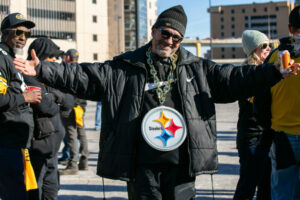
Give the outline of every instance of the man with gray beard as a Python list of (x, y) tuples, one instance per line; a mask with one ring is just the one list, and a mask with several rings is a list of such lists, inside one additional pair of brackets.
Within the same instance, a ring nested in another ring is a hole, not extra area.
[[(256, 91), (260, 90), (262, 85), (271, 86), (283, 78), (279, 70), (279, 65), (271, 63), (257, 66), (247, 66), (219, 65), (209, 60), (194, 56), (180, 45), (186, 31), (187, 17), (182, 6), (178, 5), (163, 11), (152, 28), (152, 40), (147, 44), (133, 51), (117, 56), (112, 60), (103, 63), (59, 64), (40, 61), (32, 51), (32, 60), (15, 59), (16, 67), (24, 73), (38, 77), (41, 81), (65, 92), (69, 92), (81, 98), (102, 102), (102, 119), (99, 157), (97, 171), (98, 175), (107, 178), (123, 180), (128, 182), (130, 199), (145, 200), (186, 200), (193, 199), (195, 195), (195, 177), (200, 174), (207, 173), (216, 173), (218, 169), (216, 138), (216, 116), (214, 103), (227, 103), (254, 95)], [(293, 70), (290, 75), (295, 75), (299, 64), (294, 64)]]
[(21, 74), (14, 68), (13, 61), (17, 54), (22, 54), (22, 50), (24, 47), (30, 34), (29, 29), (34, 27), (36, 25), (31, 21), (27, 20), (19, 13), (12, 13), (3, 19), (1, 26), (1, 30), (2, 34), (0, 46), (0, 120), (0, 178), (0, 199), (20, 199), (24, 200), (28, 199), (26, 190), (28, 190), (24, 183), (24, 156), (22, 159), (22, 153), (27, 152), (30, 144), (33, 133), (33, 119), (32, 110), (30, 107), (30, 103), (40, 102), (41, 98), (41, 90), (26, 90), (27, 87)]

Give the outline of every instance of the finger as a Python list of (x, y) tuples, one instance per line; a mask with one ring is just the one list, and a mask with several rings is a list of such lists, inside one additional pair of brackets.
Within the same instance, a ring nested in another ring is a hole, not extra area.
[(24, 60), (20, 59), (14, 59), (13, 63), (16, 65), (20, 66), (24, 66), (24, 62), (25, 64)]
[(293, 63), (292, 66), (295, 67), (300, 67), (300, 63)]
[(32, 60), (36, 60), (37, 58), (36, 53), (34, 49), (33, 50), (32, 48), (31, 53)]
[(19, 63), (23, 63), (24, 64), (26, 60), (25, 60), (21, 58), (15, 58), (14, 61), (17, 61)]

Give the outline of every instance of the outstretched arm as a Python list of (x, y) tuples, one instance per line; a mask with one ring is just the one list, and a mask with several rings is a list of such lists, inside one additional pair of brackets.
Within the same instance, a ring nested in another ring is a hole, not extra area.
[(22, 73), (31, 76), (36, 76), (36, 69), (40, 62), (37, 56), (36, 55), (35, 51), (32, 48), (31, 52), (32, 60), (25, 60), (21, 58), (15, 58), (13, 62), (15, 66), (15, 68), (19, 70)]

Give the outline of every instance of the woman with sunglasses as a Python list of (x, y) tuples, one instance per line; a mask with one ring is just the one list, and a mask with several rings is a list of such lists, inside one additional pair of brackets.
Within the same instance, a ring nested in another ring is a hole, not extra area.
[[(258, 124), (253, 112), (253, 96), (252, 98), (239, 100), (239, 117), (237, 127), (237, 146), (240, 159), (240, 176), (235, 193), (234, 198), (236, 200), (240, 200), (253, 199), (257, 186), (257, 200), (262, 199), (266, 200), (271, 199), (270, 194), (270, 166), (267, 151), (263, 151), (259, 144), (259, 140), (262, 132), (262, 128)], [(262, 64), (269, 54), (271, 49), (268, 37), (264, 34), (255, 30), (245, 30), (242, 35), (242, 39), (243, 49), (247, 56), (247, 58), (244, 63), (246, 65), (258, 65)]]

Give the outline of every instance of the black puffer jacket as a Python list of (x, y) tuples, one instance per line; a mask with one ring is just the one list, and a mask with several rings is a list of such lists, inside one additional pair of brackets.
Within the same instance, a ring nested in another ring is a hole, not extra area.
[[(39, 79), (46, 83), (63, 91), (75, 94), (80, 98), (102, 102), (102, 120), (99, 156), (97, 174), (104, 177), (115, 179), (128, 180), (133, 179), (135, 167), (137, 134), (140, 134), (140, 123), (142, 116), (140, 114), (143, 102), (147, 74), (146, 65), (146, 52), (149, 44), (132, 52), (128, 52), (104, 63), (84, 64), (62, 64), (42, 62), (37, 69)], [(237, 67), (230, 65), (223, 66), (217, 65), (213, 62), (196, 57), (181, 47), (179, 51), (179, 58), (176, 70), (182, 109), (188, 130), (188, 145), (190, 174), (195, 175), (203, 173), (212, 173), (217, 172), (216, 120), (214, 103), (232, 102), (237, 99), (249, 97), (264, 84), (272, 85), (282, 78), (280, 74), (271, 63), (265, 66)]]

